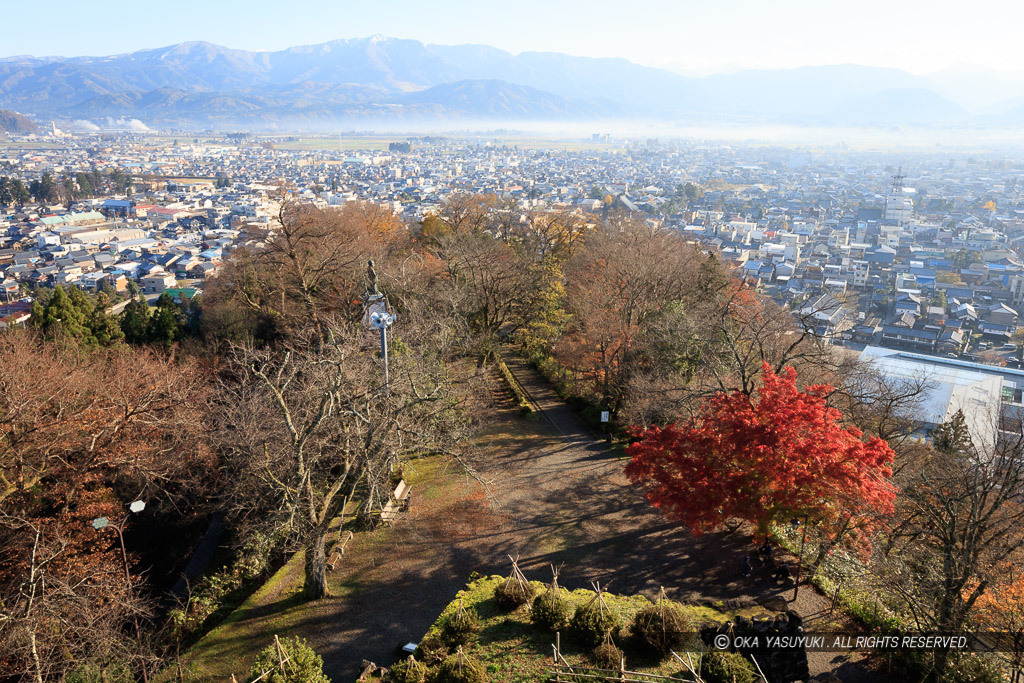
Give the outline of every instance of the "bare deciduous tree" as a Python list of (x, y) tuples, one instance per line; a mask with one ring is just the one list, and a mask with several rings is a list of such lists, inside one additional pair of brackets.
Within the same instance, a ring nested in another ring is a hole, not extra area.
[[(878, 558), (877, 575), (890, 594), (898, 596), (904, 611), (913, 616), (918, 628), (953, 633), (965, 630), (978, 600), (1012, 561), (1019, 561), (1024, 543), (1024, 434), (1019, 423), (1014, 428), (1001, 430), (997, 443), (963, 448), (922, 449), (911, 454), (921, 457), (905, 463), (899, 476), (902, 493), (897, 502), (897, 514), (884, 540), (886, 553)], [(936, 651), (934, 681), (945, 669), (949, 651)], [(971, 443), (956, 438), (949, 443)]]
[(5, 516), (0, 521), (7, 543), (3, 548), (5, 559), (5, 574), (17, 573), (21, 580), (0, 583), (0, 676), (36, 681), (61, 680), (72, 671), (89, 672), (103, 680), (133, 676), (156, 657), (145, 641), (138, 640), (127, 625), (152, 615), (152, 605), (137, 591), (126, 585), (119, 557), (112, 551), (93, 553), (83, 562), (81, 536), (87, 530)]
[(699, 306), (704, 288), (709, 286), (716, 269), (706, 269), (706, 258), (678, 235), (635, 221), (620, 220), (588, 234), (584, 244), (565, 266), (567, 308), (572, 318), (567, 333), (556, 347), (556, 354), (584, 394), (592, 392), (603, 406), (617, 412), (623, 408), (629, 384), (651, 366), (654, 355), (668, 353), (668, 348), (655, 349), (659, 343), (669, 341), (667, 336), (658, 337), (656, 328), (671, 329), (674, 324), (666, 321), (681, 312)]
[[(327, 595), (325, 539), (332, 521), (343, 512), (346, 502), (358, 492), (365, 513), (379, 508), (391, 494), (390, 473), (413, 454), (447, 451), (460, 437), (464, 426), (456, 409), (447, 371), (442, 361), (426, 345), (392, 355), (390, 388), (384, 390), (374, 339), (364, 331), (326, 322), (320, 344), (300, 337), (273, 349), (236, 348), (231, 381), (223, 382), (221, 392), (221, 438), (233, 483), (232, 504), (239, 516), (256, 515), (274, 526), (305, 550), (305, 595), (312, 600)], [(306, 336), (321, 333), (310, 329)]]
[(161, 500), (176, 499), (189, 482), (200, 481), (210, 463), (202, 432), (206, 384), (202, 373), (189, 361), (174, 362), (144, 350), (101, 350), (86, 352), (76, 346), (39, 341), (30, 331), (7, 331), (0, 336), (0, 403), (4, 416), (0, 428), (0, 466), (5, 482), (0, 502), (0, 636), (5, 644), (0, 651), (15, 653), (5, 664), (39, 679), (59, 678), (74, 666), (119, 667), (125, 676), (139, 672), (139, 658), (148, 659), (152, 654), (123, 644), (135, 618), (144, 616), (145, 605), (125, 564), (131, 564), (130, 554), (123, 557), (112, 533), (96, 533), (89, 521), (102, 516), (114, 519), (123, 514), (123, 496), (145, 492), (145, 499), (157, 509)]
[(445, 269), (437, 283), (456, 316), (466, 321), (486, 349), (497, 339), (511, 335), (529, 320), (542, 274), (530, 260), (524, 258), (511, 246), (485, 233), (459, 233), (453, 232), (437, 238), (433, 253)]
[(398, 234), (401, 229), (385, 209), (360, 203), (343, 209), (318, 209), (312, 206), (282, 199), (276, 220), (265, 227), (250, 227), (244, 236), (248, 241), (229, 262), (212, 289), (212, 302), (230, 298), (270, 322), (287, 330), (309, 323), (319, 327), (323, 313), (349, 306), (353, 293), (361, 290), (362, 273), (367, 259), (376, 254), (384, 243), (384, 238)]

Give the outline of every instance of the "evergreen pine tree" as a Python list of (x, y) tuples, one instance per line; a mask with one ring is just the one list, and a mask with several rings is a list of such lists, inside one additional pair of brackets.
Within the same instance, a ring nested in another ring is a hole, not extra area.
[(60, 335), (74, 339), (80, 342), (87, 341), (91, 334), (86, 321), (92, 312), (92, 306), (80, 291), (73, 287), (70, 294), (66, 292), (63, 287), (58, 285), (43, 308), (41, 316), (36, 316), (35, 307), (33, 313), (33, 323), (41, 329), (45, 337), (52, 339)]
[(121, 328), (118, 324), (112, 317), (108, 315), (104, 306), (96, 306), (89, 320), (88, 324), (93, 342), (99, 346), (110, 346), (118, 344), (125, 340), (125, 335)]
[(933, 447), (943, 453), (955, 455), (968, 455), (972, 449), (973, 445), (963, 412), (958, 409), (955, 414), (948, 420), (938, 425), (931, 433)]
[(148, 341), (152, 343), (161, 343), (168, 351), (173, 344), (182, 337), (183, 327), (183, 315), (177, 304), (168, 295), (162, 294), (155, 309), (149, 319), (148, 328)]
[(133, 344), (142, 344), (148, 342), (148, 329), (150, 314), (150, 310), (144, 297), (139, 301), (132, 301), (125, 308), (120, 321), (120, 328), (126, 341)]

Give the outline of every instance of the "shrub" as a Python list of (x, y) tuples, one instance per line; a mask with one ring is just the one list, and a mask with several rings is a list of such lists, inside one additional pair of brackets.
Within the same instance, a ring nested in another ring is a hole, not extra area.
[(701, 673), (706, 683), (754, 683), (757, 679), (755, 672), (751, 664), (740, 654), (721, 651), (710, 651), (705, 654), (703, 658)]
[(443, 643), (439, 637), (435, 635), (430, 635), (421, 640), (414, 655), (418, 660), (429, 666), (435, 665), (441, 663), (449, 654), (449, 648)]
[(666, 654), (671, 650), (680, 650), (686, 643), (686, 635), (695, 633), (696, 629), (692, 621), (686, 615), (680, 605), (666, 600), (662, 600), (655, 604), (647, 605), (636, 614), (631, 624), (631, 635), (638, 648), (662, 655)]
[(573, 632), (580, 641), (591, 646), (596, 646), (602, 642), (606, 633), (616, 637), (621, 627), (621, 617), (606, 605), (602, 607), (596, 599), (592, 604), (577, 607), (570, 623)]
[(498, 607), (503, 610), (511, 611), (532, 600), (536, 592), (533, 586), (529, 584), (522, 584), (513, 578), (500, 583), (495, 587), (494, 596)]
[(596, 664), (601, 668), (615, 670), (619, 670), (622, 659), (622, 652), (609, 638), (593, 649), (592, 656)]
[(466, 610), (460, 602), (456, 611), (451, 613), (444, 618), (441, 625), (441, 639), (449, 645), (461, 645), (470, 641), (481, 628), (480, 620), (474, 610)]
[(208, 622), (226, 603), (229, 607), (247, 585), (265, 573), (280, 545), (280, 538), (260, 533), (254, 533), (245, 542), (231, 565), (204, 577), (191, 593), (186, 605), (170, 610), (168, 615), (177, 636), (187, 642), (208, 627)]
[(484, 668), (476, 658), (462, 653), (457, 653), (447, 658), (436, 671), (432, 679), (432, 683), (486, 683), (488, 678)]
[(302, 639), (295, 637), (290, 639), (280, 639), (281, 652), (287, 660), (282, 668), (276, 646), (272, 643), (258, 654), (249, 674), (251, 681), (269, 671), (273, 672), (260, 680), (267, 683), (331, 683), (323, 672), (323, 659)]
[(387, 683), (424, 683), (427, 672), (427, 668), (425, 664), (416, 661), (413, 656), (409, 656), (408, 658), (396, 664), (390, 668), (386, 678)]
[(966, 653), (962, 654), (953, 654), (948, 663), (942, 679), (951, 683), (997, 683), (1006, 680), (999, 662), (996, 658), (983, 654)]
[(567, 624), (571, 613), (568, 601), (561, 595), (556, 599), (553, 593), (549, 590), (536, 597), (533, 602), (531, 618), (533, 623), (538, 627), (552, 631), (559, 630)]
[[(949, 653), (944, 667), (938, 679), (945, 683), (998, 683), (1006, 680), (1003, 674), (1004, 663), (995, 654), (985, 653), (960, 653), (953, 651)], [(935, 671), (937, 666), (935, 652), (924, 650), (907, 649), (898, 651), (889, 658), (889, 667), (894, 679), (913, 680), (922, 680)]]

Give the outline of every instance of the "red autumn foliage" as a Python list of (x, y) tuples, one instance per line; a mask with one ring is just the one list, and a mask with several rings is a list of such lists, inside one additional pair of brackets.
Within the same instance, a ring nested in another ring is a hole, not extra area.
[(892, 511), (896, 490), (890, 481), (893, 452), (886, 442), (876, 437), (863, 442), (860, 430), (842, 425), (840, 412), (827, 406), (826, 398), (832, 387), (814, 384), (801, 393), (796, 386), (796, 370), (789, 368), (777, 375), (766, 363), (763, 367), (763, 386), (753, 397), (741, 392), (719, 393), (710, 399), (695, 419), (633, 432), (640, 439), (626, 450), (632, 459), (625, 471), (631, 481), (648, 485), (647, 498), (669, 517), (683, 522), (698, 534), (736, 517), (753, 523), (762, 535), (768, 532), (769, 523), (807, 515), (813, 522), (831, 517), (839, 507), (849, 514), (871, 511), (882, 514)]

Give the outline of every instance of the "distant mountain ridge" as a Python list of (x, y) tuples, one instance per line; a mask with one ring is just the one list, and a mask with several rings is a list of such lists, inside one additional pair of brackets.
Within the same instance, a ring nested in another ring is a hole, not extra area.
[[(617, 59), (576, 57), (552, 52), (527, 52), (516, 55), (485, 45), (446, 46), (375, 36), (264, 52), (231, 49), (205, 42), (192, 42), (126, 54), (100, 57), (11, 57), (0, 60), (0, 99), (9, 106), (43, 117), (66, 119), (127, 116), (161, 124), (213, 126), (242, 123), (255, 126), (338, 120), (417, 119), (548, 120), (628, 117), (667, 121), (732, 118), (767, 122), (851, 125), (942, 125), (968, 121), (972, 113), (950, 98), (958, 76), (948, 75), (943, 85), (899, 70), (847, 65), (758, 71), (694, 78)], [(1024, 126), (1024, 115), (1018, 106), (1005, 106), (986, 121)]]

